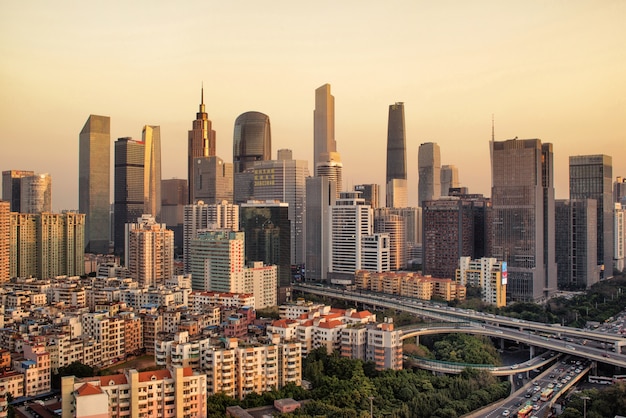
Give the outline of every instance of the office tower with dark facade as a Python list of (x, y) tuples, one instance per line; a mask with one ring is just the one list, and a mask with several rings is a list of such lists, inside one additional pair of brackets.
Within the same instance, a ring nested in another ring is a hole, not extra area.
[(104, 254), (109, 253), (110, 230), (110, 117), (106, 116), (90, 115), (79, 136), (79, 212), (86, 215), (85, 226), (85, 251), (89, 253)]
[(291, 267), (290, 260), (291, 228), (287, 203), (251, 201), (240, 205), (240, 230), (245, 233), (245, 252), (246, 264), (256, 261), (262, 261), (268, 265), (276, 265), (278, 269), (277, 292), (279, 304), (291, 300)]
[(21, 212), (20, 203), (21, 205), (21, 178), (35, 175), (34, 171), (16, 170), (8, 170), (2, 172), (2, 200), (10, 202), (10, 212)]
[(460, 257), (482, 258), (487, 254), (489, 241), (488, 226), (486, 221), (489, 217), (489, 201), (480, 195), (469, 195), (461, 197), (448, 197), (437, 200), (425, 201), (422, 208), (423, 222), (423, 273), (434, 277), (454, 279)]
[(210, 157), (200, 157), (195, 159), (194, 170), (195, 186), (194, 195), (195, 199), (194, 203), (201, 201), (208, 204), (216, 204), (225, 201), (232, 203), (234, 198), (233, 185), (233, 164), (224, 162), (220, 157), (214, 156)]
[(188, 195), (187, 179), (165, 179), (161, 181), (161, 196), (162, 200), (161, 207), (161, 221), (166, 224), (167, 228), (174, 232), (174, 238), (175, 256), (181, 256), (183, 253), (183, 236), (184, 208), (187, 203)]
[(142, 139), (145, 151), (144, 158), (144, 201), (145, 203), (144, 214), (151, 214), (157, 221), (161, 221), (161, 138), (159, 126), (145, 125), (142, 131)]
[(597, 237), (598, 241), (597, 250), (597, 260), (601, 270), (601, 279), (610, 278), (613, 274), (613, 253), (614, 243), (613, 238), (614, 218), (614, 205), (612, 193), (613, 189), (612, 158), (606, 155), (569, 156), (569, 173), (570, 199), (596, 199), (598, 203), (597, 208)]
[(125, 236), (125, 224), (134, 222), (144, 214), (144, 164), (145, 146), (144, 142), (134, 140), (129, 137), (117, 139), (114, 146), (114, 253), (124, 259)]
[(559, 289), (572, 290), (579, 290), (586, 289), (598, 282), (600, 271), (597, 261), (597, 201), (593, 199), (576, 199), (572, 200), (557, 200), (555, 204), (555, 236), (557, 271), (558, 277), (557, 281)]
[(626, 206), (626, 178), (618, 176), (614, 183), (613, 194), (613, 198), (615, 203), (620, 203), (624, 206)]
[(188, 203), (194, 203), (196, 199), (194, 195), (195, 186), (195, 182), (193, 166), (196, 158), (214, 156), (216, 155), (216, 133), (212, 128), (212, 122), (208, 119), (208, 115), (206, 111), (203, 96), (203, 88), (201, 94), (201, 102), (199, 106), (199, 110), (196, 115), (196, 119), (192, 123), (192, 129), (188, 133), (188, 188), (189, 194)]
[(434, 200), (438, 199), (441, 194), (441, 162), (440, 149), (437, 143), (428, 142), (420, 145), (418, 152), (418, 172), (419, 176), (418, 183), (418, 203), (421, 208), (425, 201)]
[(539, 139), (513, 139), (502, 141), (491, 141), (492, 184), (493, 232), (491, 256), (508, 263), (507, 300), (536, 302), (548, 299), (557, 289), (557, 274), (555, 250), (553, 154), (552, 144), (546, 143), (542, 144)]
[(336, 191), (337, 189), (335, 180), (325, 176), (319, 177), (310, 177), (306, 179), (306, 202), (305, 253), (305, 279), (308, 281), (325, 281), (327, 278), (330, 260), (330, 254), (331, 234), (330, 230), (331, 206), (335, 204), (337, 196)]
[(360, 192), (363, 199), (365, 199), (366, 204), (370, 205), (373, 209), (380, 208), (380, 199), (379, 184), (362, 184), (354, 186), (354, 191)]
[(271, 160), (271, 131), (270, 120), (268, 116), (260, 112), (250, 111), (242, 114), (237, 117), (234, 127), (233, 144), (234, 199), (234, 203), (242, 203), (252, 198), (254, 191), (254, 176), (253, 171), (255, 162), (262, 161)]
[(404, 103), (398, 102), (389, 106), (387, 145), (386, 180), (386, 207), (408, 207), (407, 177), (406, 146), (404, 111)]
[(289, 204), (289, 218), (291, 225), (291, 264), (296, 265), (304, 264), (305, 260), (304, 247), (304, 221), (306, 198), (306, 179), (309, 175), (308, 164), (306, 160), (294, 160), (291, 150), (284, 149), (277, 152), (278, 160), (260, 161), (254, 164), (254, 198), (261, 201), (276, 200)]

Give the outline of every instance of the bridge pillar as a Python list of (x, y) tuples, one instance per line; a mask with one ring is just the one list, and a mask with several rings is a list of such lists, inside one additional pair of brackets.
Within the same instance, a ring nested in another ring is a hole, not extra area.
[(534, 358), (535, 352), (535, 347), (531, 345), (529, 346), (530, 350), (530, 357), (531, 359)]
[(500, 339), (500, 349), (503, 350), (504, 350), (505, 346), (504, 348), (504, 339)]

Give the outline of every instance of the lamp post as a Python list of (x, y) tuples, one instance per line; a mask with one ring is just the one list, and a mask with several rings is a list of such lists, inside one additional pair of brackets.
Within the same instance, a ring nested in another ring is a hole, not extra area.
[(584, 403), (584, 410), (583, 417), (585, 418), (587, 417), (586, 412), (586, 406), (587, 400), (590, 400), (590, 397), (586, 396), (581, 396), (580, 399), (582, 399)]
[(374, 397), (373, 396), (369, 396), (368, 398), (370, 402), (370, 418), (373, 418), (373, 401)]

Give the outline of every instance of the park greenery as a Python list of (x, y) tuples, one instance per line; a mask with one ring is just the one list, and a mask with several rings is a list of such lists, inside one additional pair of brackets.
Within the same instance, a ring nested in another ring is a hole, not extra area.
[(490, 338), (483, 336), (476, 336), (465, 334), (446, 334), (448, 335), (421, 336), (420, 341), (421, 345), (417, 347), (413, 344), (404, 344), (404, 351), (405, 353), (429, 359), (458, 363), (489, 365), (493, 365), (498, 366), (502, 364), (500, 357)]
[[(622, 416), (626, 415), (626, 382), (618, 382), (605, 389), (600, 390), (596, 389), (592, 389), (574, 393), (570, 398), (560, 417), (565, 418), (584, 418), (586, 409), (586, 418), (598, 418)], [(585, 405), (585, 397), (588, 398)]]

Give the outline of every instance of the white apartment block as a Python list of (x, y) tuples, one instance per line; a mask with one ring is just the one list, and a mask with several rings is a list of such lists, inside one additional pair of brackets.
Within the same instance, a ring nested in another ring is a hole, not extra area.
[(615, 203), (614, 222), (614, 264), (616, 271), (623, 272), (626, 266), (626, 207), (619, 203)]
[(496, 305), (497, 307), (506, 306), (506, 267), (502, 268), (504, 263), (499, 261), (495, 258), (484, 258), (473, 260), (469, 257), (461, 257), (459, 260), (459, 269), (456, 270), (456, 282), (466, 286), (472, 286), (481, 288), (481, 300), (489, 304)]
[(189, 296), (189, 301), (188, 306), (194, 310), (199, 310), (208, 305), (220, 305), (229, 307), (238, 308), (245, 306), (255, 306), (255, 299), (253, 294), (249, 293), (226, 293), (206, 291), (192, 291)]
[(125, 260), (131, 277), (139, 282), (140, 286), (146, 285), (151, 286), (164, 284), (166, 280), (172, 277), (174, 273), (173, 259), (174, 255), (174, 232), (167, 229), (166, 225), (157, 223), (151, 215), (143, 215), (134, 223), (126, 224)]
[(101, 350), (100, 365), (109, 365), (117, 359), (124, 357), (124, 320), (118, 317), (110, 317), (108, 312), (94, 312), (83, 314), (82, 321), (83, 335), (93, 337), (97, 342), (101, 344)]

